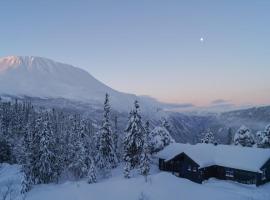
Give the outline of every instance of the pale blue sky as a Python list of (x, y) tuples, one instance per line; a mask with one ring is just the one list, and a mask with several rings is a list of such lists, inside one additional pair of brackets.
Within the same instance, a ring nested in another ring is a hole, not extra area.
[[(34, 55), (49, 58), (71, 64), (85, 69), (97, 78), (115, 89), (126, 92), (140, 94), (146, 94), (167, 102), (190, 103), (201, 105), (205, 105), (216, 99), (224, 99), (236, 104), (252, 103), (257, 104), (270, 104), (270, 1), (266, 0), (226, 0), (222, 1), (182, 0), (169, 1), (159, 0), (126, 0), (88, 1), (78, 0), (74, 1), (64, 0), (9, 0), (0, 2), (0, 56), (15, 55)], [(204, 42), (200, 42), (200, 37), (204, 37)]]

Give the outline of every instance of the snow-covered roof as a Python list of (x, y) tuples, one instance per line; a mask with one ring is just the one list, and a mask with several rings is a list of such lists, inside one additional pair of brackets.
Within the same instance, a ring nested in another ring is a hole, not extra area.
[(260, 168), (270, 159), (270, 149), (266, 149), (246, 147), (235, 146), (229, 145), (223, 145), (203, 144), (198, 144), (194, 145), (188, 144), (174, 143), (169, 145), (164, 149), (157, 154), (158, 157), (167, 160), (169, 160), (182, 153), (184, 153), (197, 163), (202, 168), (213, 165), (216, 165), (233, 168), (256, 172), (261, 172)]

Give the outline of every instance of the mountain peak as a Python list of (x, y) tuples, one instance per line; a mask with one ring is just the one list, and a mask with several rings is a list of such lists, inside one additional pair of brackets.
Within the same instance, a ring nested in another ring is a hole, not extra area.
[(13, 56), (9, 56), (2, 58), (0, 58), (0, 69), (3, 68), (13, 67), (22, 66), (26, 66), (29, 68), (37, 66), (46, 66), (53, 65), (62, 64), (64, 63), (59, 63), (47, 58), (40, 57), (34, 56), (17, 56), (11, 55)]
[(46, 58), (37, 57), (33, 56), (6, 56), (8, 57), (0, 58), (0, 72), (4, 72), (8, 70), (20, 67), (23, 67), (29, 70), (30, 69), (33, 67), (41, 67), (41, 66), (45, 67), (54, 64), (52, 63), (56, 63), (54, 61)]
[[(54, 61), (46, 58), (31, 56), (7, 56), (9, 57), (0, 58), (0, 95), (7, 95), (24, 96), (48, 98), (64, 98), (78, 101), (98, 103), (99, 104), (103, 104), (105, 93), (109, 93), (111, 98), (111, 102), (113, 106), (118, 108), (121, 110), (125, 110), (130, 109), (135, 99), (143, 100), (144, 98), (137, 97), (136, 95), (119, 92), (109, 87), (96, 79), (84, 70), (70, 65)], [(149, 99), (144, 101), (151, 105), (150, 107), (154, 107), (154, 105), (160, 104), (153, 100), (149, 103)]]

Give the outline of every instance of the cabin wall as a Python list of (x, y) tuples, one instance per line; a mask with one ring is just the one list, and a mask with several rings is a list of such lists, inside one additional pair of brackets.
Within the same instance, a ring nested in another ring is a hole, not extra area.
[(241, 183), (250, 184), (257, 184), (257, 179), (258, 173), (242, 170), (231, 168), (220, 166), (210, 166), (212, 167), (207, 167), (204, 171), (204, 179), (208, 179), (209, 178), (214, 177), (218, 179), (225, 180), (229, 180), (236, 181)]
[(225, 180), (230, 180), (246, 184), (252, 184), (261, 185), (265, 183), (270, 182), (270, 158), (263, 166), (260, 170), (265, 170), (265, 175), (264, 179), (262, 173), (258, 173), (244, 170), (237, 169), (214, 165), (206, 168), (199, 169), (199, 165), (190, 158), (185, 154), (183, 153), (179, 155), (168, 161), (166, 161), (163, 159), (159, 159), (159, 169), (165, 171), (169, 171), (177, 176), (185, 178), (198, 183), (202, 183), (202, 181), (213, 177), (218, 179)]
[(195, 182), (200, 183), (202, 182), (202, 178), (200, 170), (198, 169), (199, 165), (196, 163), (194, 161), (184, 154), (181, 154), (168, 161), (166, 161), (163, 159), (159, 159), (159, 169), (165, 171), (169, 171), (173, 173), (175, 175), (181, 177), (186, 178), (190, 180)]
[(203, 168), (201, 169), (202, 179), (205, 180), (210, 179), (208, 178), (213, 178), (213, 177), (217, 178), (217, 166), (211, 166), (209, 167)]
[(265, 170), (265, 178), (264, 180), (263, 175), (262, 173), (258, 174), (257, 179), (257, 185), (261, 185), (266, 183), (269, 182), (270, 182), (270, 158), (263, 166), (261, 169), (261, 171)]
[(187, 156), (184, 156), (182, 165), (182, 169), (181, 174), (180, 172), (181, 177), (186, 178), (190, 180), (198, 183), (202, 183), (203, 179), (202, 181), (201, 171), (198, 169), (199, 167), (200, 166)]

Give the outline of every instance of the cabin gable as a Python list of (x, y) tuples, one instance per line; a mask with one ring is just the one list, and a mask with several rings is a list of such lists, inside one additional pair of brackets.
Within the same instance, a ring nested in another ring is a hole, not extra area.
[(263, 172), (259, 174), (257, 178), (258, 184), (259, 185), (261, 185), (265, 183), (270, 182), (270, 159), (269, 157), (268, 161), (259, 169)]
[(184, 153), (181, 153), (169, 160), (161, 159), (159, 159), (159, 166), (160, 170), (166, 171), (170, 171), (171, 172), (177, 176), (181, 177), (186, 178), (195, 182), (197, 182), (201, 183), (202, 181), (200, 174), (199, 165), (198, 163), (197, 163)]

